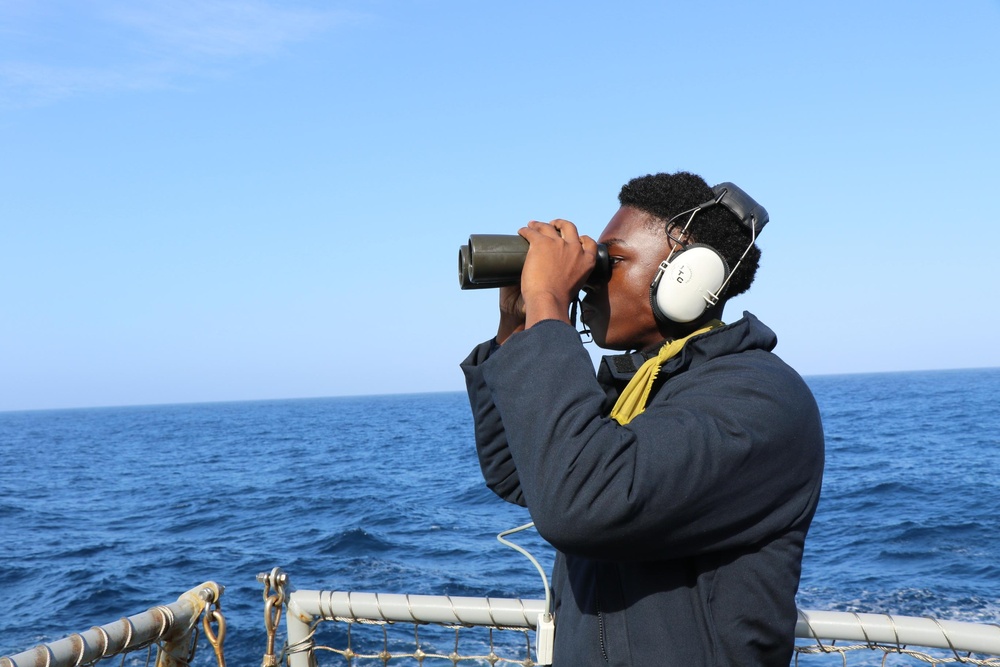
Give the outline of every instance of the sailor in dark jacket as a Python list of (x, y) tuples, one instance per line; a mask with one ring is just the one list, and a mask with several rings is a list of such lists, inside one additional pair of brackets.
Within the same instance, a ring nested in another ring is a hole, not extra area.
[[(725, 299), (748, 289), (758, 262), (756, 235), (767, 221), (767, 212), (731, 183), (711, 189), (699, 177), (681, 172), (632, 179), (619, 196), (622, 205), (600, 238), (612, 260), (610, 281), (588, 286), (582, 314), (600, 347), (639, 352), (605, 358), (597, 374), (568, 317), (569, 307), (594, 267), (597, 245), (567, 221), (533, 222), (519, 232), (531, 243), (520, 286), (501, 292), (501, 322), (496, 339), (478, 346), (463, 363), (474, 418), (477, 448), (486, 482), (500, 497), (528, 508), (540, 534), (558, 550), (553, 576), (556, 630), (554, 665), (785, 666), (791, 661), (803, 544), (819, 497), (823, 463), (823, 434), (815, 400), (800, 376), (773, 353), (776, 335), (750, 314), (727, 326), (720, 322)], [(710, 258), (690, 251), (706, 245), (719, 256), (724, 277), (709, 285), (683, 286), (695, 274), (717, 271)], [(702, 300), (691, 317), (691, 294)]]

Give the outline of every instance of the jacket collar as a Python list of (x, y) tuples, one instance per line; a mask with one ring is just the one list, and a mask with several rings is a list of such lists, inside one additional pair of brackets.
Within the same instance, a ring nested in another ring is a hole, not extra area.
[[(692, 339), (678, 355), (668, 360), (661, 369), (664, 376), (681, 372), (715, 358), (752, 349), (773, 350), (777, 342), (776, 334), (752, 314), (744, 310), (742, 319)], [(597, 376), (604, 382), (618, 386), (627, 384), (638, 369), (645, 361), (657, 354), (660, 344), (650, 350), (614, 355), (606, 355), (602, 359)]]

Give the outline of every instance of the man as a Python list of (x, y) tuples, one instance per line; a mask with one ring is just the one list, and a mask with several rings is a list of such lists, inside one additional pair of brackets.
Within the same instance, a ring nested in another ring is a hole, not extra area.
[[(598, 244), (566, 221), (532, 222), (519, 232), (530, 244), (519, 287), (503, 289), (498, 337), (477, 347), (463, 363), (474, 418), (477, 448), (486, 483), (499, 497), (528, 507), (539, 534), (558, 550), (553, 575), (555, 599), (555, 665), (787, 666), (791, 660), (797, 614), (795, 603), (805, 537), (819, 498), (823, 461), (823, 435), (816, 403), (800, 376), (772, 353), (776, 335), (750, 314), (725, 326), (720, 321), (726, 300), (750, 287), (760, 257), (754, 240), (768, 218), (766, 212), (731, 183), (711, 189), (701, 178), (684, 172), (635, 178), (620, 190), (620, 207), (600, 237), (611, 259), (610, 281), (584, 286), (595, 265)], [(582, 315), (598, 346), (639, 352), (605, 358), (597, 374), (568, 317), (569, 307), (583, 287)], [(673, 311), (691, 298), (684, 291), (690, 268), (703, 275), (703, 266), (723, 272), (723, 284), (701, 290), (694, 318)], [(699, 248), (709, 254), (704, 262), (685, 259)]]

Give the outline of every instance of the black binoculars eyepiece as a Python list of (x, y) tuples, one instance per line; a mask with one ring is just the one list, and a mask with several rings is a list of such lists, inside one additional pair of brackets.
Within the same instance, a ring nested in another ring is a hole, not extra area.
[[(496, 288), (519, 284), (521, 273), (529, 245), (525, 239), (518, 235), (503, 235), (476, 234), (470, 235), (468, 244), (459, 248), (459, 280), (461, 289), (473, 289)], [(598, 244), (596, 264), (587, 282), (597, 284), (605, 282), (610, 278), (610, 262), (607, 247), (603, 244)]]

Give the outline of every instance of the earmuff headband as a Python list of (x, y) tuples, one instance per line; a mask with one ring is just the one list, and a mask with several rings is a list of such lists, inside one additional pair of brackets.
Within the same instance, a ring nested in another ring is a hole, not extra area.
[[(656, 317), (683, 323), (693, 321), (717, 303), (730, 279), (756, 241), (756, 237), (769, 220), (768, 212), (743, 190), (730, 181), (712, 187), (716, 196), (711, 200), (674, 216), (665, 224), (668, 235), (673, 221), (688, 215), (681, 232), (681, 237), (686, 237), (688, 228), (697, 213), (703, 209), (720, 204), (733, 213), (751, 234), (750, 243), (731, 271), (724, 258), (713, 248), (700, 244), (686, 246), (677, 239), (668, 256), (662, 263), (650, 287), (650, 301)], [(678, 245), (683, 248), (679, 251), (675, 250)]]
[(758, 203), (743, 190), (731, 182), (724, 182), (713, 187), (713, 192), (718, 196), (713, 200), (698, 207), (700, 209), (717, 203), (722, 205), (732, 212), (751, 233), (756, 238), (769, 220), (769, 216), (765, 208)]

